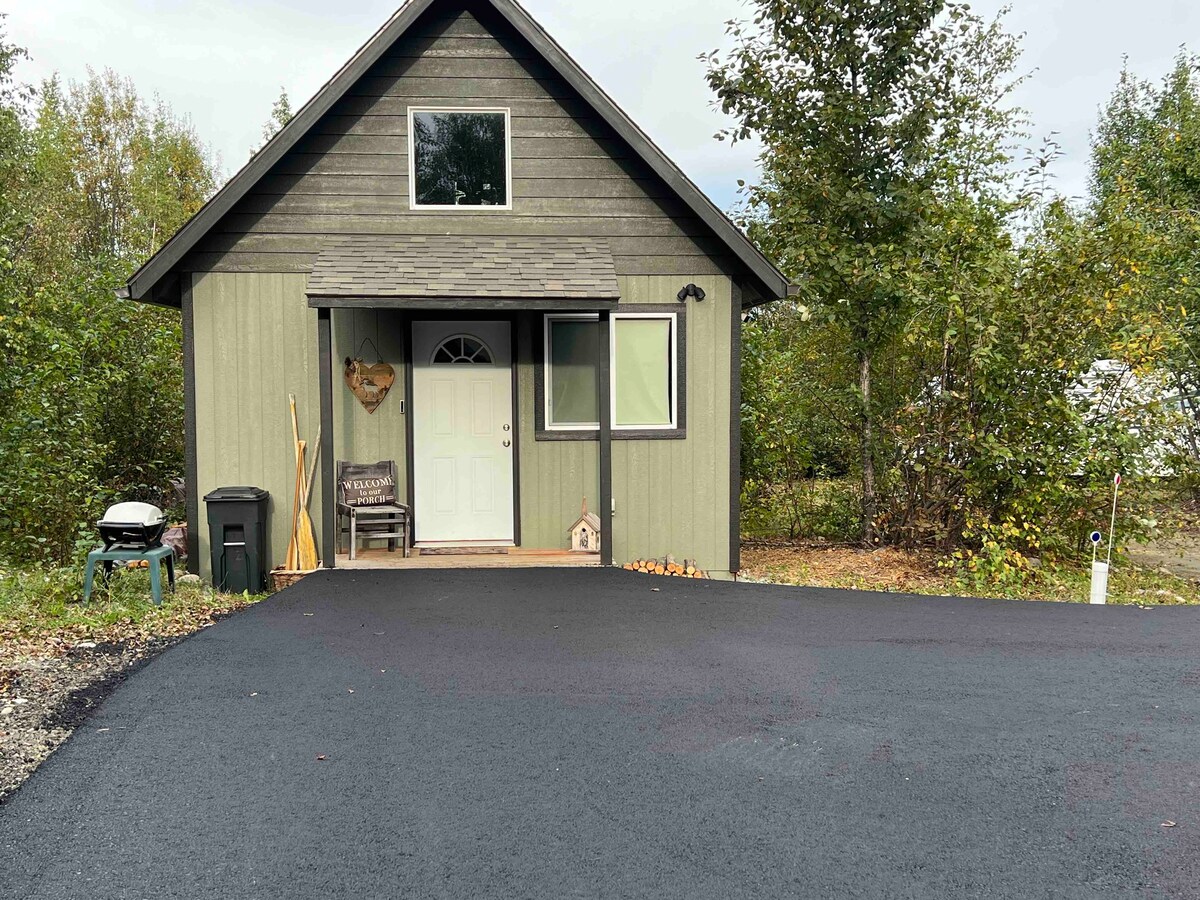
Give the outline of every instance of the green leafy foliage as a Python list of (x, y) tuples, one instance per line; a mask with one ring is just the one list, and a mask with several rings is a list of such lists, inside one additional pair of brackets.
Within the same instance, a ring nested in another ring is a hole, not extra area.
[(841, 375), (854, 361), (832, 325), (813, 323), (807, 311), (790, 304), (774, 304), (761, 310), (743, 329), (742, 469), (744, 506), (748, 513), (747, 530), (752, 535), (840, 539), (859, 530), (861, 497), (848, 476), (850, 461), (844, 453), (846, 436), (852, 432), (858, 403), (854, 391), (837, 385)]
[[(1032, 561), (1080, 553), (1089, 530), (1106, 521), (1113, 473), (1127, 473), (1121, 524), (1126, 539), (1152, 531), (1156, 477), (1186, 470), (1178, 423), (1199, 386), (1192, 339), (1197, 233), (1193, 220), (1200, 130), (1194, 66), (1186, 56), (1161, 90), (1124, 78), (1098, 132), (1094, 204), (1079, 210), (1054, 195), (1050, 185), (1057, 148), (1051, 140), (1032, 156), (1023, 178), (1014, 158), (1026, 118), (1008, 102), (1020, 47), (999, 20), (985, 22), (960, 5), (910, 0), (882, 5), (872, 0), (762, 0), (751, 23), (731, 24), (736, 47), (727, 57), (706, 56), (719, 105), (738, 122), (726, 136), (761, 140), (763, 179), (747, 188), (741, 222), (802, 291), (798, 300), (758, 311), (745, 328), (743, 384), (747, 529), (757, 534), (771, 527), (792, 537), (829, 537), (938, 548), (970, 582), (1001, 585), (1031, 577)], [(829, 490), (829, 478), (847, 473), (860, 480), (863, 505), (855, 522), (838, 515), (846, 491)], [(1089, 392), (1098, 359), (1119, 376)], [(1153, 387), (1118, 395), (1127, 376)]]
[(724, 134), (735, 141), (756, 136), (763, 142), (763, 180), (747, 187), (746, 223), (752, 234), (798, 284), (802, 303), (854, 357), (856, 407), (853, 416), (863, 508), (861, 522), (865, 541), (876, 539), (882, 415), (889, 398), (876, 395), (879, 360), (907, 326), (928, 288), (924, 283), (931, 243), (942, 244), (941, 224), (931, 214), (947, 196), (984, 194), (1004, 177), (1000, 133), (1018, 118), (994, 102), (1006, 92), (1004, 81), (1016, 52), (1013, 40), (970, 14), (966, 7), (935, 0), (903, 0), (885, 5), (873, 0), (761, 0), (752, 23), (731, 23), (735, 47), (725, 58), (709, 54), (708, 80), (723, 110), (738, 122)]
[[(290, 121), (294, 114), (292, 108), (290, 99), (285, 89), (281, 87), (279, 95), (273, 104), (268, 119), (262, 129), (262, 144), (258, 147), (259, 151)], [(258, 152), (256, 149), (251, 155)]]
[(199, 207), (215, 188), (216, 171), (192, 129), (161, 104), (147, 105), (129, 83), (108, 72), (65, 86), (51, 78), (35, 94), (12, 86), (12, 65), (21, 53), (0, 41), (0, 177), (5, 184), (0, 241), (0, 442), (0, 557), (12, 561), (62, 563), (76, 554), (78, 542), (94, 535), (93, 522), (110, 502), (134, 498), (171, 506), (170, 481), (183, 470), (181, 334), (178, 313), (116, 299), (114, 292), (134, 270)]
[(1156, 86), (1124, 71), (1102, 115), (1093, 144), (1091, 219), (1112, 277), (1104, 292), (1104, 313), (1121, 317), (1113, 347), (1141, 372), (1161, 372), (1174, 393), (1182, 422), (1178, 452), (1192, 462), (1200, 457), (1200, 59), (1184, 50), (1161, 85)]

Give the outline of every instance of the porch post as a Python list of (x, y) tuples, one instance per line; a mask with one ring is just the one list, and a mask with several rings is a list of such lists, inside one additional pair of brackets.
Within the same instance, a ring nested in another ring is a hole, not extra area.
[(317, 310), (318, 324), (319, 380), (321, 435), (320, 458), (322, 499), (321, 552), (323, 566), (330, 569), (335, 567), (336, 492), (335, 486), (333, 402), (331, 309), (322, 307)]
[(611, 340), (610, 315), (608, 311), (599, 311), (599, 355), (598, 378), (599, 406), (599, 455), (600, 509), (602, 565), (613, 565), (614, 559), (612, 459), (610, 350)]

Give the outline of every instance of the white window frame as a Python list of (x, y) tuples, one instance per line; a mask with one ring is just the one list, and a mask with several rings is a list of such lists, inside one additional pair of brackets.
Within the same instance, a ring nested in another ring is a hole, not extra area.
[[(679, 392), (678, 373), (678, 315), (674, 313), (658, 312), (636, 313), (612, 313), (609, 321), (613, 323), (610, 335), (610, 418), (612, 431), (672, 431), (678, 429), (678, 396)], [(624, 319), (669, 319), (670, 323), (670, 424), (647, 424), (617, 425), (616, 413), (617, 344), (615, 322)]]
[[(510, 108), (505, 107), (441, 106), (408, 106), (408, 155), (409, 199), (411, 211), (452, 211), (460, 213), (483, 213), (509, 211), (513, 210), (512, 180), (512, 141)], [(506, 205), (434, 205), (418, 204), (416, 196), (415, 151), (415, 136), (414, 117), (420, 113), (502, 113), (504, 117), (505, 139), (505, 151)]]
[[(678, 429), (678, 402), (679, 390), (678, 367), (678, 314), (665, 312), (627, 313), (611, 313), (609, 376), (610, 380), (610, 423), (613, 431), (673, 431)], [(617, 346), (615, 322), (622, 319), (666, 319), (670, 321), (670, 424), (640, 424), (616, 425)], [(551, 404), (552, 394), (552, 321), (598, 321), (598, 314), (576, 313), (549, 313), (543, 317), (543, 420), (546, 431), (596, 431), (601, 426), (597, 423), (553, 424)]]
[(552, 383), (552, 323), (559, 321), (587, 321), (598, 322), (598, 314), (576, 313), (552, 313), (544, 315), (543, 332), (543, 400), (544, 404), (543, 419), (546, 430), (555, 431), (596, 431), (599, 427), (599, 422), (587, 423), (553, 424), (551, 402), (553, 394)]

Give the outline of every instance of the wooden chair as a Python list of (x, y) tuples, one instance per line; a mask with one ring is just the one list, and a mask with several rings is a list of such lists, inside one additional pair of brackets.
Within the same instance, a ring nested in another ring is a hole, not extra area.
[(343, 532), (349, 532), (349, 559), (357, 559), (357, 542), (359, 538), (366, 540), (387, 540), (389, 552), (395, 552), (397, 539), (401, 541), (404, 557), (410, 555), (411, 516), (408, 506), (394, 501), (394, 488), (392, 502), (375, 505), (353, 505), (346, 503), (343, 481), (391, 478), (393, 486), (398, 484), (396, 461), (381, 461), (370, 465), (338, 461), (336, 481), (337, 539), (337, 552), (341, 553)]

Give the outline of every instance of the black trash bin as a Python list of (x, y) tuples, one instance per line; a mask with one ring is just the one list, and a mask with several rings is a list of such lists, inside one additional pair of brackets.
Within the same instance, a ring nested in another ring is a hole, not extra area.
[(260, 488), (244, 486), (218, 488), (205, 496), (210, 534), (210, 546), (213, 584), (220, 590), (232, 593), (262, 593), (266, 588), (267, 554), (266, 533), (268, 492)]

